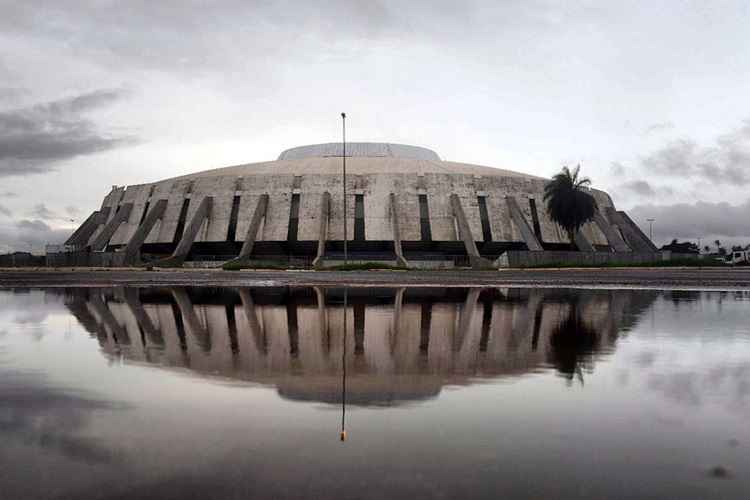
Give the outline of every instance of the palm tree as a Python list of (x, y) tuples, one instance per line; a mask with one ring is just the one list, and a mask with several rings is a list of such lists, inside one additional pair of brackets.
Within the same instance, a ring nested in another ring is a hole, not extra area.
[(544, 195), (544, 200), (547, 204), (547, 209), (551, 219), (562, 227), (568, 234), (572, 245), (575, 241), (575, 237), (581, 226), (593, 219), (598, 207), (595, 199), (588, 191), (588, 187), (592, 182), (587, 178), (579, 178), (580, 164), (572, 171), (565, 165), (561, 172), (554, 176), (550, 182), (545, 186)]

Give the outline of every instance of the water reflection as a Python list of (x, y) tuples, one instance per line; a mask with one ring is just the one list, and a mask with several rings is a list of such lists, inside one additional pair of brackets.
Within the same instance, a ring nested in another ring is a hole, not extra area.
[(651, 305), (660, 292), (634, 291), (531, 289), (420, 289), (228, 288), (174, 288), (140, 288), (74, 289), (67, 291), (66, 304), (81, 324), (97, 338), (103, 353), (111, 359), (169, 367), (181, 367), (202, 375), (214, 375), (272, 385), (287, 399), (339, 403), (342, 399), (341, 383), (342, 365), (347, 371), (346, 403), (356, 405), (389, 405), (435, 397), (446, 385), (463, 385), (489, 378), (519, 376), (551, 366), (566, 379), (584, 381), (584, 374), (592, 371), (598, 358), (612, 351), (619, 336), (628, 330)]
[(93, 464), (108, 463), (115, 459), (115, 455), (110, 449), (84, 434), (94, 413), (99, 412), (125, 409), (124, 405), (69, 392), (51, 385), (42, 375), (0, 369), (0, 439), (7, 445), (15, 443), (28, 447), (39, 447), (45, 450), (61, 454), (70, 459)]

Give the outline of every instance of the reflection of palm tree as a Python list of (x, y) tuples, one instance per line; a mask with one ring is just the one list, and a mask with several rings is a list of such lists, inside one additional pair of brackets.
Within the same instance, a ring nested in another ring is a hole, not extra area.
[(560, 374), (570, 381), (575, 375), (583, 385), (583, 377), (581, 366), (586, 359), (598, 349), (600, 342), (600, 334), (581, 318), (578, 303), (578, 297), (571, 299), (568, 316), (553, 330), (551, 337), (551, 361)]

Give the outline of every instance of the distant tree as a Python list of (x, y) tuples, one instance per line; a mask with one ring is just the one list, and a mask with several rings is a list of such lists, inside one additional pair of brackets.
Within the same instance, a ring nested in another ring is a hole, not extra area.
[(579, 178), (580, 164), (572, 171), (566, 166), (545, 186), (544, 197), (550, 217), (566, 231), (572, 244), (575, 244), (575, 237), (581, 226), (593, 219), (598, 207), (596, 201), (587, 189), (591, 182), (588, 178)]
[(732, 246), (732, 252), (738, 251), (742, 251), (743, 249), (742, 245), (736, 245)]
[(660, 250), (666, 250), (671, 251), (675, 253), (700, 253), (699, 248), (695, 243), (691, 242), (680, 242), (676, 239), (673, 239), (670, 244), (662, 246)]
[(704, 248), (704, 249), (706, 253), (710, 253), (711, 250), (709, 245), (705, 245)]
[(717, 248), (717, 252), (719, 252), (721, 247), (721, 243), (718, 239), (714, 241), (714, 242)]
[(727, 253), (726, 249), (723, 247), (719, 247), (718, 250), (718, 254), (721, 256), (725, 256)]

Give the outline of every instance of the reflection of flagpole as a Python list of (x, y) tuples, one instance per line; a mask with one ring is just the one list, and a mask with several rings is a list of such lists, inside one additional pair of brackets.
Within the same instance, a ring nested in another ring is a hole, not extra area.
[(342, 356), (342, 406), (341, 425), (340, 440), (345, 442), (346, 438), (345, 421), (346, 399), (346, 349), (347, 327), (347, 308), (348, 288), (344, 287), (344, 309), (343, 320), (344, 324), (343, 333), (343, 338), (342, 345), (343, 343)]

